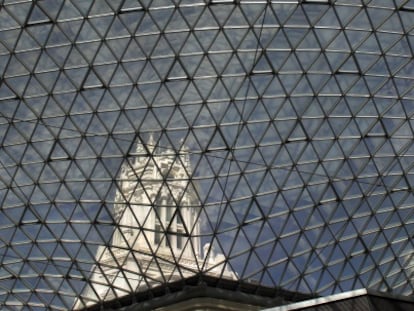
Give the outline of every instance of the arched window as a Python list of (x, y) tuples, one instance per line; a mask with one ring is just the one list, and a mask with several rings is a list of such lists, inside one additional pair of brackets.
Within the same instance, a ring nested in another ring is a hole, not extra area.
[(154, 243), (163, 247), (169, 246), (174, 249), (182, 249), (183, 245), (184, 227), (183, 222), (183, 218), (180, 211), (180, 207), (171, 195), (159, 197), (156, 201), (154, 207), (155, 212), (154, 235)]

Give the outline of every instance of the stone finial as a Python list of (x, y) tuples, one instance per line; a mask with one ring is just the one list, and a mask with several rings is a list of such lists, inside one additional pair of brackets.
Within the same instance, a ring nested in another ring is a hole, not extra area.
[(153, 133), (151, 133), (149, 139), (147, 143), (147, 147), (148, 151), (152, 154), (155, 148), (155, 144), (154, 140)]

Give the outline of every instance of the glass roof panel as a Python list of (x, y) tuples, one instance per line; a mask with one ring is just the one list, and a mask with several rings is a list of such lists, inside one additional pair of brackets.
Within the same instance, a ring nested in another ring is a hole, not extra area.
[(199, 274), (236, 282), (322, 295), (364, 287), (407, 295), (412, 295), (413, 235), (412, 157), (413, 153), (412, 62), (410, 1), (370, 1), (363, 5), (358, 1), (211, 1), (86, 1), (72, 0), (34, 2), (13, 0), (3, 2), (0, 13), (0, 302), (6, 310), (46, 308), (61, 310), (82, 308), (136, 292), (145, 291)]

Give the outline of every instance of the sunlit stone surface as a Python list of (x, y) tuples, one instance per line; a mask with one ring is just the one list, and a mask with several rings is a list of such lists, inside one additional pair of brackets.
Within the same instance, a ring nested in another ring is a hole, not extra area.
[[(218, 279), (231, 274), (237, 284), (258, 284), (265, 287), (325, 296), (362, 288), (411, 296), (414, 288), (412, 275), (414, 222), (413, 169), (414, 64), (413, 59), (414, 3), (407, 0), (254, 1), (148, 0), (44, 0), (40, 1), (0, 0), (0, 310), (70, 309), (80, 300), (89, 306), (145, 288), (165, 287), (177, 276), (216, 274)], [(166, 169), (156, 163), (162, 159)]]
[(135, 155), (128, 161), (122, 165), (119, 181), (119, 189), (115, 194), (114, 217), (117, 225), (110, 246), (99, 246), (96, 256), (97, 265), (93, 267), (90, 285), (76, 302), (73, 309), (81, 309), (86, 306), (90, 306), (102, 300), (110, 300), (161, 285), (165, 282), (169, 282), (191, 277), (201, 270), (209, 275), (221, 278), (236, 279), (236, 274), (228, 269), (225, 263), (226, 259), (224, 255), (216, 252), (208, 242), (203, 248), (204, 257), (200, 249), (200, 205), (193, 185), (189, 180), (191, 173), (188, 150), (184, 147), (177, 154), (171, 149), (157, 153), (152, 135), (149, 143), (145, 145), (138, 144)]

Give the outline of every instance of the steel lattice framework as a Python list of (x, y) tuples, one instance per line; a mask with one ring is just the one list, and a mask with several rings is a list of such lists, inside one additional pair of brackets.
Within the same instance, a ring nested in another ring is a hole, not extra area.
[(414, 77), (414, 0), (253, 1), (149, 0), (46, 0), (42, 1), (2, 0), (0, 5), (0, 307), (5, 310), (69, 309), (91, 283), (90, 278), (99, 246), (110, 245), (114, 229), (119, 226), (113, 212), (116, 191), (120, 188), (120, 168), (133, 158), (137, 143), (145, 144), (154, 139), (152, 151), (172, 150), (179, 157), (181, 148), (186, 148), (191, 166), (187, 176), (199, 201), (200, 239), (216, 247), (240, 281), (307, 293), (325, 295), (363, 287), (407, 295), (413, 294), (414, 174)]

